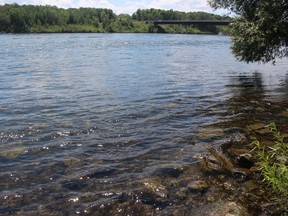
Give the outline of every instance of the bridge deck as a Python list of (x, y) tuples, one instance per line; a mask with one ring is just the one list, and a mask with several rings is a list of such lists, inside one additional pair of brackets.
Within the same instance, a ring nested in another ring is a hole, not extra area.
[(227, 25), (231, 23), (233, 21), (229, 20), (152, 20), (154, 21), (150, 21), (156, 25), (171, 24), (188, 25), (203, 25)]

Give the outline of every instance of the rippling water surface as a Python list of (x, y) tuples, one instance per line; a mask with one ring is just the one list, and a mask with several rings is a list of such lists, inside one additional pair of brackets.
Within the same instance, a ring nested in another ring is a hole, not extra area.
[[(206, 126), (227, 120), (225, 103), (234, 97), (240, 98), (253, 93), (255, 98), (282, 101), (286, 99), (288, 94), (287, 61), (278, 61), (277, 66), (269, 65), (248, 64), (236, 62), (230, 52), (230, 38), (221, 36), (171, 35), (159, 34), (21, 34), (19, 35), (0, 35), (1, 46), (0, 53), (0, 199), (0, 212), (4, 213), (56, 215), (55, 213), (66, 215), (99, 213), (106, 206), (124, 203), (128, 200), (145, 202), (149, 204), (149, 198), (143, 198), (144, 180), (160, 175), (178, 178), (181, 168), (195, 162), (193, 155), (204, 152), (204, 145), (211, 142), (202, 131)], [(124, 209), (118, 208), (119, 214)]]

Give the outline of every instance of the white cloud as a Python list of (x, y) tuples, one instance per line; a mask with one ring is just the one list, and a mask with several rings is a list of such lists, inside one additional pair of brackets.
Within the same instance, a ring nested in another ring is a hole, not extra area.
[(220, 10), (214, 11), (208, 4), (207, 0), (145, 0), (135, 1), (131, 0), (126, 2), (125, 2), (123, 7), (119, 8), (117, 8), (116, 12), (120, 11), (128, 13), (134, 12), (138, 9), (149, 9), (151, 8), (168, 10), (172, 9), (175, 10), (187, 12), (192, 11), (202, 11), (212, 13), (223, 14), (227, 14), (228, 12), (224, 10)]
[(77, 3), (75, 5), (74, 3), (74, 7), (78, 8), (79, 7), (87, 7), (104, 8), (108, 8), (113, 9), (116, 7), (107, 1), (105, 0), (94, 1), (92, 0), (82, 0)]
[(119, 14), (122, 13), (131, 14), (135, 12), (139, 9), (143, 9), (146, 8), (145, 3), (145, 1), (135, 1), (127, 0), (129, 1), (124, 1), (123, 6), (115, 8), (115, 13)]
[(16, 2), (19, 4), (24, 4), (41, 5), (48, 5), (55, 6), (63, 8), (66, 8), (73, 4), (71, 0), (26, 0), (24, 1), (13, 1)]
[(153, 0), (151, 1), (147, 4), (147, 8), (167, 9), (171, 9), (176, 6), (174, 5), (179, 5), (181, 4), (181, 0), (161, 0), (155, 1), (157, 0)]
[(92, 0), (81, 0), (77, 1), (69, 0), (27, 0), (23, 1), (19, 0), (21, 1), (16, 1), (20, 4), (24, 4), (41, 5), (51, 5), (63, 8), (74, 8), (85, 7), (104, 8), (109, 8), (113, 9), (113, 5), (111, 4), (106, 0), (100, 0), (96, 1)]

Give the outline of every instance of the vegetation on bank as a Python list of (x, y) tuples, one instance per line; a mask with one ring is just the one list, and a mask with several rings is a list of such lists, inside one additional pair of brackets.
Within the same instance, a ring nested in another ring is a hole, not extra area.
[[(257, 140), (254, 141), (256, 147), (255, 147), (259, 161), (258, 164), (261, 170), (262, 175), (264, 180), (273, 190), (277, 195), (277, 200), (280, 204), (284, 204), (285, 199), (280, 199), (288, 196), (288, 144), (284, 140), (285, 137), (278, 130), (275, 124), (273, 123), (267, 126), (270, 130), (273, 136), (274, 142), (274, 146), (266, 146), (262, 143)], [(283, 206), (286, 210), (287, 206)]]
[[(107, 32), (130, 33), (154, 33), (160, 31), (151, 23), (148, 22), (152, 20), (218, 20), (229, 19), (229, 17), (221, 16), (204, 12), (182, 12), (171, 10), (150, 9), (142, 10), (137, 10), (132, 16), (125, 14), (116, 15), (111, 9), (83, 8), (76, 9), (74, 8), (66, 9), (58, 8), (55, 6), (41, 6), (10, 4), (6, 4), (4, 5), (0, 5), (0, 33), (57, 33), (84, 32), (103, 33)], [(225, 28), (212, 26), (197, 27), (174, 25), (168, 25), (162, 28), (168, 33), (203, 33), (216, 34), (221, 31), (225, 31)]]

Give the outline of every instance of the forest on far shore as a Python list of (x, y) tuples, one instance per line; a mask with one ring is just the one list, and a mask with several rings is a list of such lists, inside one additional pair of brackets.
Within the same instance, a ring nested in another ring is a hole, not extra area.
[[(3, 5), (0, 5), (0, 33), (71, 33), (75, 32), (106, 33), (156, 33), (160, 30), (148, 21), (154, 20), (226, 20), (231, 18), (226, 16), (222, 16), (204, 12), (183, 12), (171, 10), (150, 9), (138, 10), (131, 15), (125, 14), (116, 15), (111, 9), (87, 8), (81, 8), (77, 9), (73, 8), (67, 9), (59, 8), (55, 6), (40, 6), (28, 5), (7, 4)], [(168, 33), (209, 34), (217, 34), (220, 32), (227, 31), (227, 27), (219, 26), (198, 26), (164, 25), (163, 29)]]

